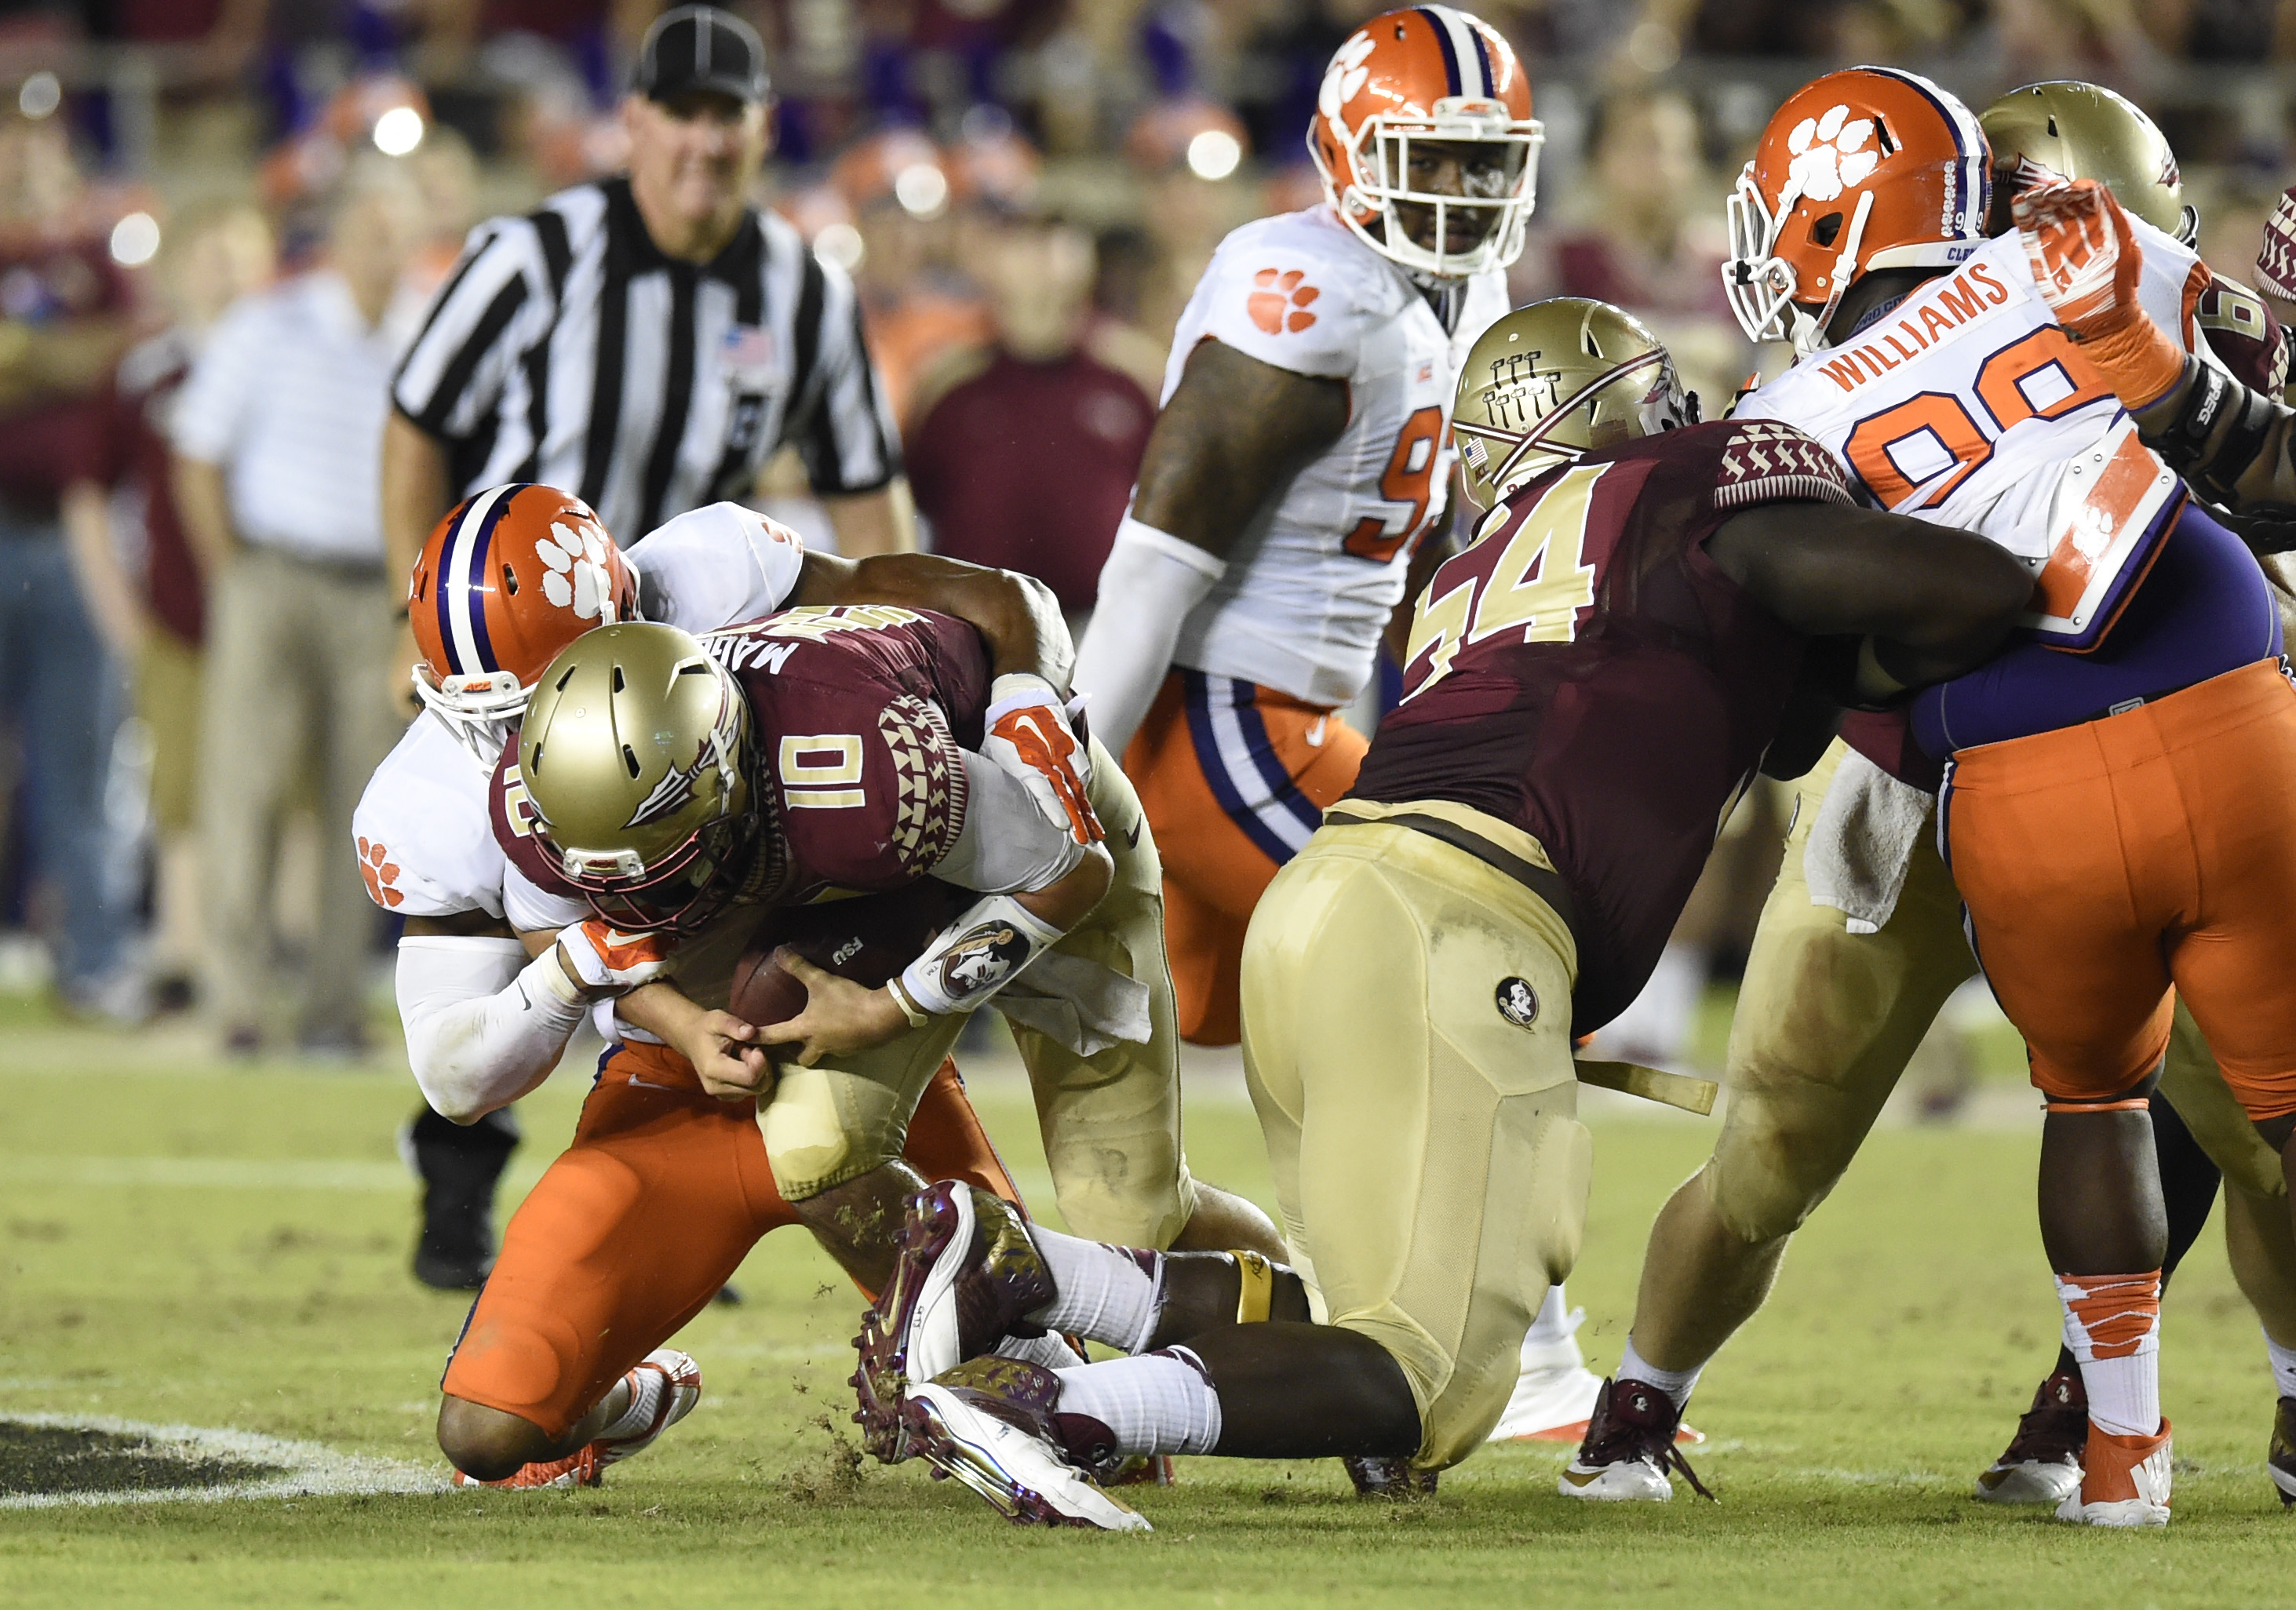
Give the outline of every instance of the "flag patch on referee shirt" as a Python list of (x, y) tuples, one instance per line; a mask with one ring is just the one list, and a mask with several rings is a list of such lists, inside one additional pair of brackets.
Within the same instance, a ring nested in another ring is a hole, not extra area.
[(776, 349), (773, 332), (768, 327), (736, 324), (728, 329), (721, 343), (721, 361), (729, 376), (745, 388), (759, 388), (770, 380), (775, 364)]

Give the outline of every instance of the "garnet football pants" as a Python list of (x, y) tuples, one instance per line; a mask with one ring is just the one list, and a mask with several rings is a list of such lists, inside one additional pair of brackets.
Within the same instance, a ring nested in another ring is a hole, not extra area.
[[(441, 1384), (445, 1393), (516, 1416), (562, 1437), (627, 1372), (707, 1306), (762, 1235), (800, 1221), (775, 1188), (751, 1101), (722, 1102), (704, 1092), (686, 1059), (662, 1047), (629, 1042), (610, 1054), (584, 1107), (572, 1145), (551, 1165), (507, 1223), (501, 1254), (472, 1310)], [(1018, 1194), (968, 1102), (953, 1063), (943, 1062), (918, 1105), (905, 1156), (927, 1179), (964, 1178), (1017, 1204)]]
[(1164, 869), (1165, 925), (1181, 1035), (1191, 1043), (1227, 1046), (1239, 1040), (1238, 968), (1247, 923), (1267, 883), (1319, 826), (1323, 811), (1350, 789), (1369, 744), (1332, 712), (1248, 682), (1175, 668), (1126, 752), (1125, 763), (1158, 842)]
[(2263, 660), (2109, 717), (1961, 752), (1941, 795), (1941, 836), (1968, 911), (1976, 951), (2004, 1009), (2029, 1042), (2034, 1083), (2053, 1098), (2110, 1097), (2143, 1079), (2167, 1050), (2175, 1001), (2181, 993), (2242, 1106), (2258, 1121), (2296, 1111), (2296, 988), (2287, 967), (2296, 949), (2296, 841), (2287, 830), (2287, 801), (2296, 797), (2296, 696), (2276, 660)]

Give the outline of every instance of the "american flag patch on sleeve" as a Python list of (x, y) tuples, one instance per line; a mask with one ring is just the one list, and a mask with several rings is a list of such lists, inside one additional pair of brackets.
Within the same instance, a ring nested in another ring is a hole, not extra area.
[(1787, 423), (1755, 420), (1739, 423), (1722, 453), (1714, 498), (1717, 509), (1736, 508), (1770, 501), (1810, 500), (1854, 504), (1856, 501), (1840, 462), (1818, 441)]

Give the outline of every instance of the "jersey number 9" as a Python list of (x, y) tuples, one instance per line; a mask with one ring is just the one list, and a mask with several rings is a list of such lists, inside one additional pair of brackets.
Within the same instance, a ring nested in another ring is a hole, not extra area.
[(1391, 518), (1365, 517), (1343, 542), (1345, 552), (1381, 565), (1390, 561), (1398, 551), (1419, 534), (1429, 514), (1439, 445), (1446, 426), (1440, 408), (1430, 405), (1411, 413), (1400, 431), (1379, 485), (1380, 496), (1387, 502), (1409, 504), (1409, 513), (1390, 531)]

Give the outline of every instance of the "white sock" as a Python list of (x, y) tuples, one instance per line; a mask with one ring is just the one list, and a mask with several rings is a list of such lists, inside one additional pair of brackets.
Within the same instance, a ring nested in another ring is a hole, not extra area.
[(660, 1369), (636, 1368), (624, 1378), (631, 1386), (630, 1401), (624, 1412), (598, 1432), (596, 1440), (616, 1440), (640, 1435), (651, 1428), (663, 1393), (668, 1387), (668, 1379)]
[(1055, 1369), (1082, 1366), (1086, 1361), (1069, 1346), (1062, 1336), (1055, 1332), (1048, 1332), (1042, 1336), (1029, 1338), (1008, 1336), (998, 1343), (991, 1351), (999, 1356)]
[(2265, 1339), (2278, 1395), (2284, 1398), (2296, 1397), (2296, 1348), (2284, 1347), (2267, 1334)]
[(1628, 1378), (1646, 1384), (1666, 1393), (1678, 1410), (1685, 1407), (1704, 1367), (1701, 1364), (1684, 1370), (1661, 1369), (1638, 1354), (1630, 1334), (1616, 1373), (1619, 1378)]
[(1140, 1356), (1058, 1370), (1062, 1385), (1057, 1412), (1086, 1415), (1108, 1426), (1123, 1452), (1144, 1454), (1202, 1454), (1214, 1451), (1223, 1425), (1220, 1402), (1193, 1353), (1181, 1346)]
[(1160, 1254), (1117, 1248), (1031, 1225), (1030, 1237), (1044, 1259), (1057, 1289), (1054, 1301), (1028, 1316), (1051, 1331), (1072, 1334), (1136, 1354), (1146, 1349), (1164, 1303), (1163, 1261)]
[(1534, 1349), (1548, 1349), (1570, 1341), (1584, 1320), (1584, 1311), (1569, 1312), (1563, 1285), (1558, 1282), (1551, 1286), (1545, 1300), (1524, 1339), (1523, 1354), (1527, 1360)]
[(2160, 1271), (2124, 1275), (2057, 1275), (2065, 1344), (2079, 1362), (2092, 1426), (2109, 1435), (2148, 1438), (2159, 1433), (2158, 1350)]

